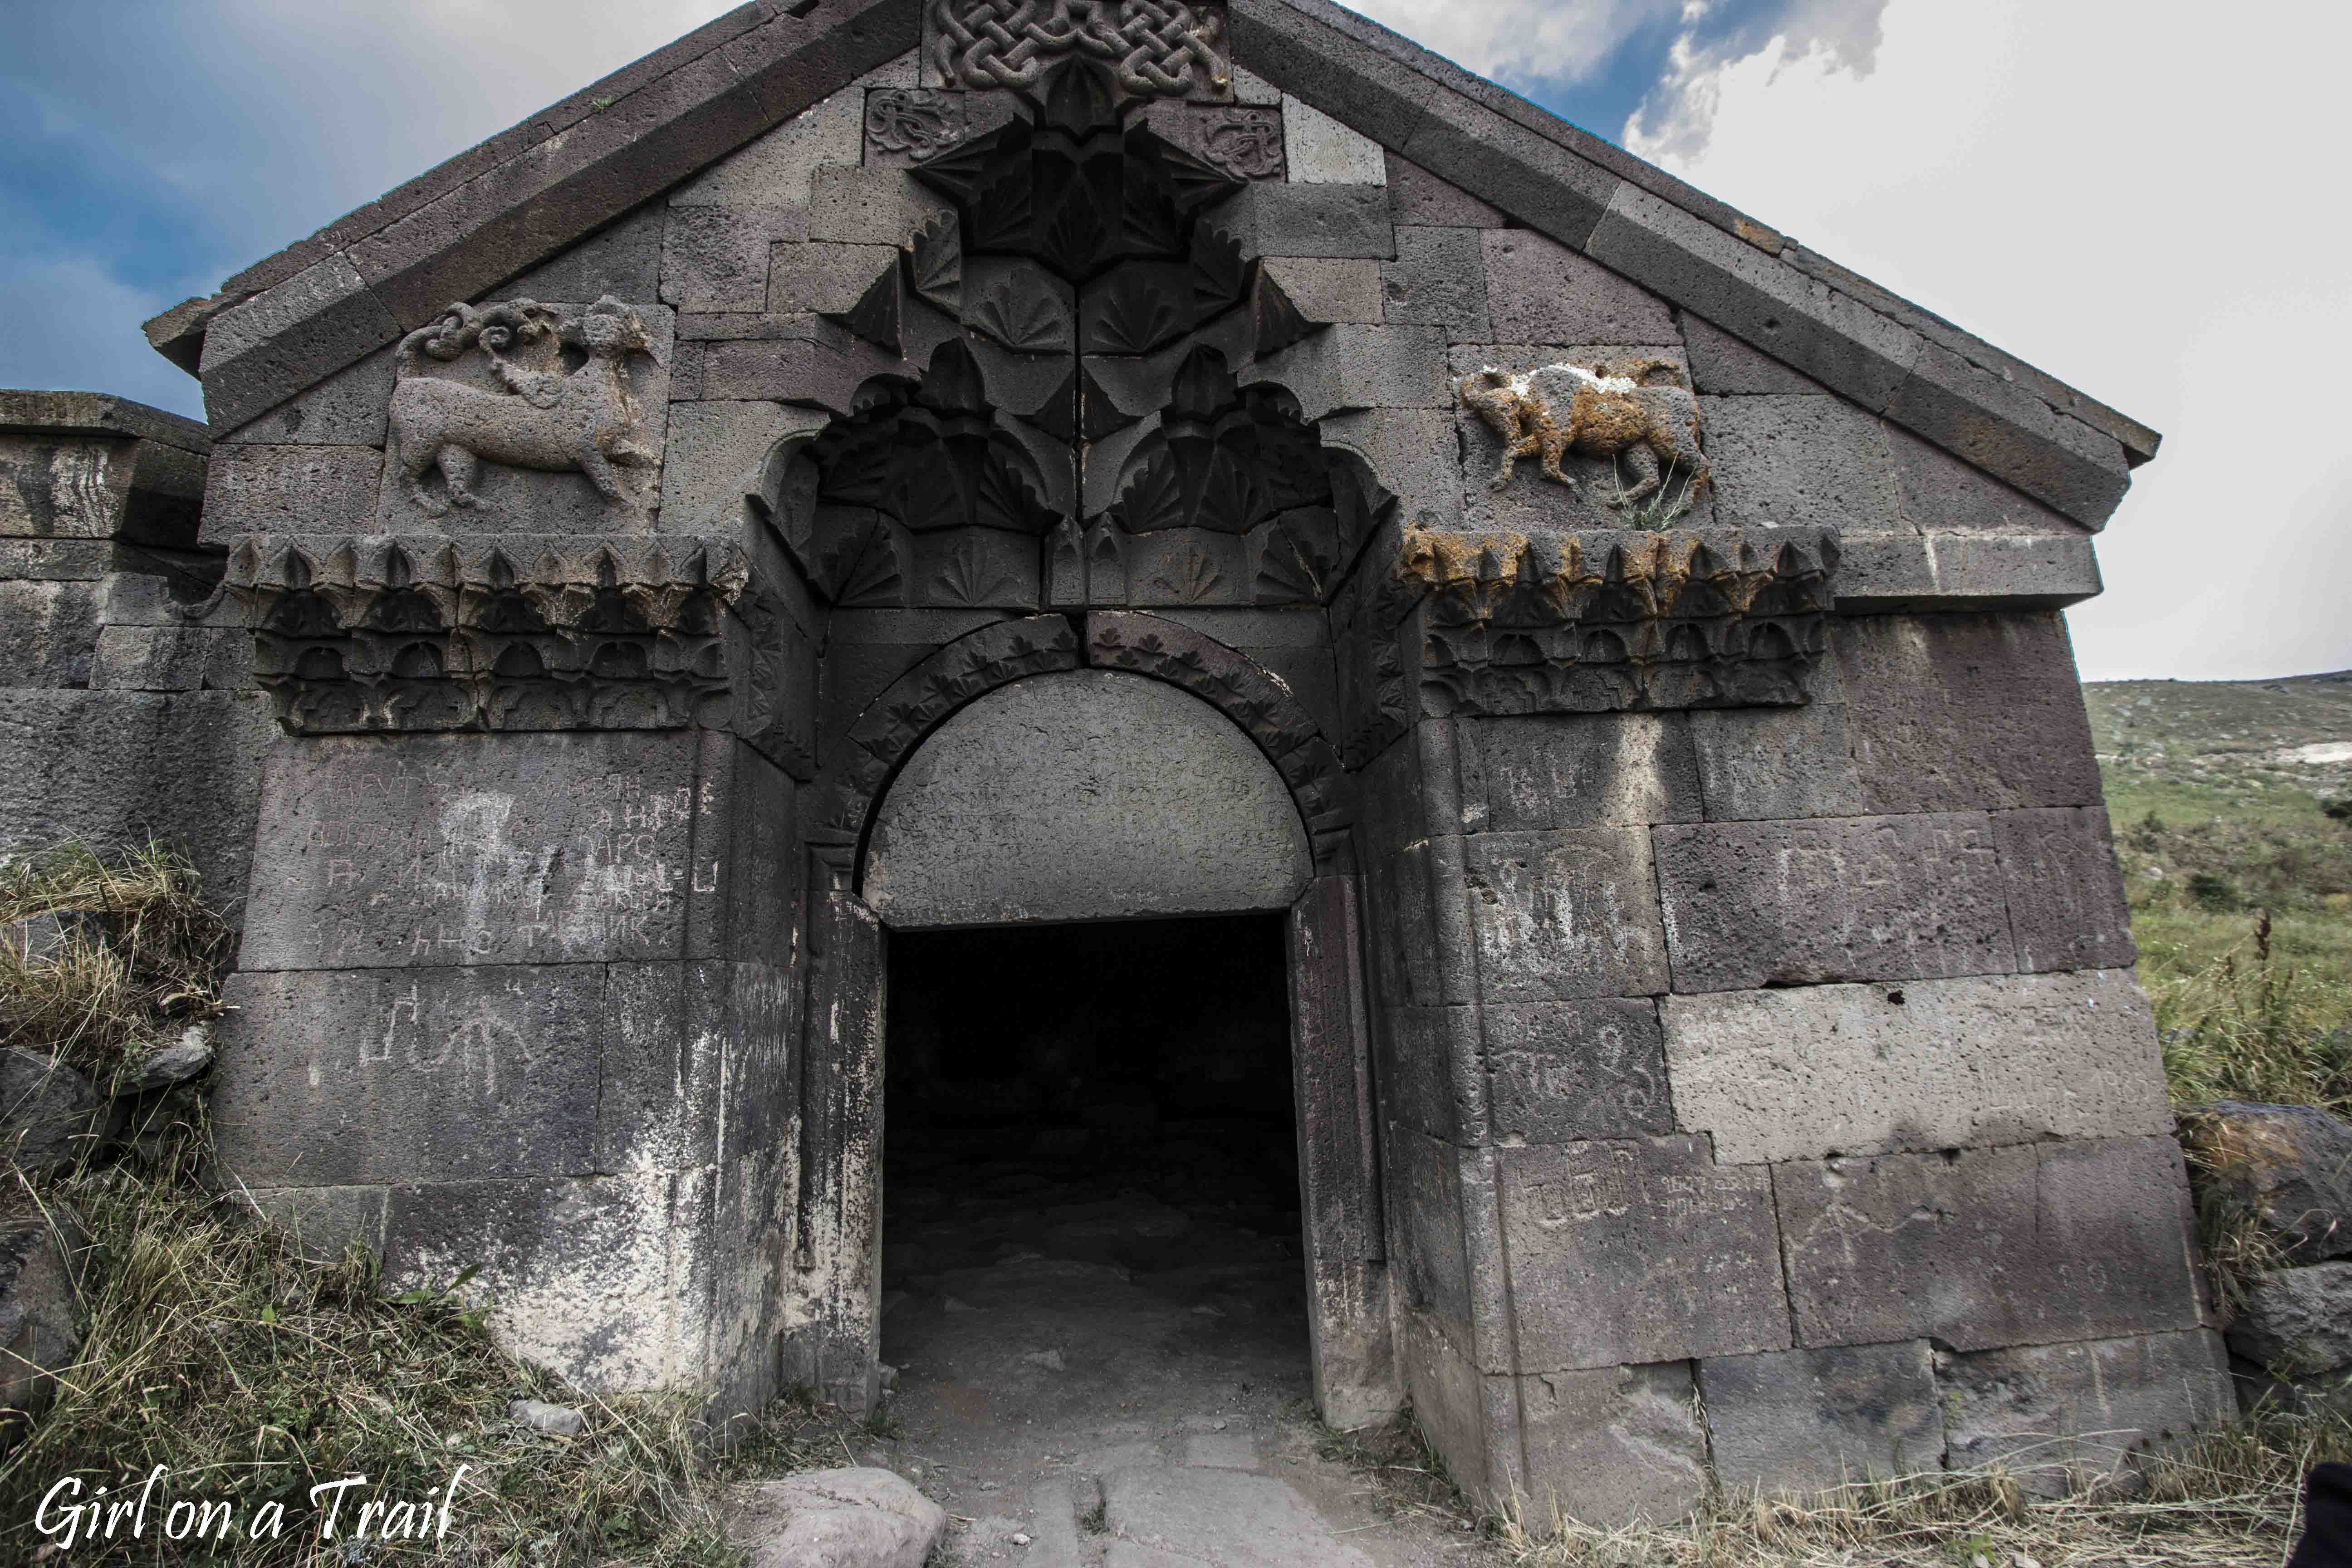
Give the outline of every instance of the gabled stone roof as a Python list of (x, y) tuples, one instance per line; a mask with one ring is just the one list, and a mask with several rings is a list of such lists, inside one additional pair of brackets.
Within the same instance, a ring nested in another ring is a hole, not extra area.
[[(1227, 13), (1235, 58), (1249, 70), (1473, 195), (2092, 528), (2101, 526), (2160, 439), (2157, 433), (1660, 171), (1328, 0), (1230, 0)], [(214, 428), (228, 429), (432, 319), (453, 300), (472, 298), (560, 251), (919, 43), (923, 0), (755, 0), (444, 164), (146, 325), (158, 352), (203, 376)]]

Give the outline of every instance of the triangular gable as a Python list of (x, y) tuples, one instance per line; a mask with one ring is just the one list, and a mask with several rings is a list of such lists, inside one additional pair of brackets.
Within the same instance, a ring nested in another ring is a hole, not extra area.
[[(1224, 28), (1236, 61), (1248, 71), (1537, 231), (1580, 252), (1837, 393), (2095, 530), (2159, 442), (2155, 432), (1836, 265), (1659, 170), (1327, 0), (1230, 0)], [(920, 43), (926, 0), (756, 0), (467, 153), (147, 325), (159, 352), (202, 374), (215, 430), (230, 429), (429, 321), (454, 299), (472, 299), (603, 227)]]

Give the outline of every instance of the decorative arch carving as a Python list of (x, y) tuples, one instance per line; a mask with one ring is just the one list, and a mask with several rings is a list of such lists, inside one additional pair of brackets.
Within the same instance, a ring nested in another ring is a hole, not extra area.
[(1146, 614), (1107, 612), (1087, 616), (1083, 643), (1072, 618), (1052, 615), (995, 623), (950, 643), (907, 672), (866, 705), (849, 727), (825, 779), (824, 805), (815, 836), (824, 840), (820, 854), (845, 880), (852, 875), (876, 809), (899, 768), (931, 732), (964, 706), (995, 689), (1031, 676), (1090, 667), (1136, 673), (1172, 685), (1209, 702), (1246, 734), (1283, 776), (1307, 827), (1318, 868), (1329, 869), (1344, 850), (1349, 822), (1338, 752), (1280, 678), (1237, 650), (1171, 621)]

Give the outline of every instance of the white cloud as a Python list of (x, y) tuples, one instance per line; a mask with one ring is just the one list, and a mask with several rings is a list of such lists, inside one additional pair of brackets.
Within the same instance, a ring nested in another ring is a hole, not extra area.
[(1589, 79), (1641, 25), (1680, 7), (1681, 0), (1582, 0), (1570, 5), (1551, 0), (1358, 0), (1353, 8), (1476, 73), (1515, 85), (1541, 80), (1575, 82)]
[(1725, 16), (1729, 7), (1706, 0), (1692, 0), (1685, 11), (1685, 26), (1674, 43), (1665, 72), (1627, 129), (1629, 144), (1639, 140), (1646, 157), (1695, 156), (1703, 152), (1711, 134), (1725, 72), (1734, 64), (1765, 64), (1772, 79), (1786, 66), (1801, 62), (1862, 78), (1871, 73), (1883, 36), (1882, 19), (1887, 0), (1790, 0), (1747, 8), (1744, 16)]
[(2069, 615), (2085, 676), (2248, 677), (2352, 666), (2352, 621), (2341, 603), (2352, 569), (2352, 472), (2339, 381), (2352, 356), (2352, 216), (2327, 196), (2321, 150), (2341, 142), (2337, 63), (2352, 51), (2352, 7), (2305, 11), (2290, 48), (2270, 28), (2178, 26), (2158, 11), (2126, 0), (1894, 0), (1873, 75), (1857, 79), (1820, 57), (1788, 64), (1762, 56), (1717, 68), (1715, 135), (1701, 153), (1662, 157), (1684, 178), (2161, 430), (2168, 438), (2097, 544), (2108, 593)]

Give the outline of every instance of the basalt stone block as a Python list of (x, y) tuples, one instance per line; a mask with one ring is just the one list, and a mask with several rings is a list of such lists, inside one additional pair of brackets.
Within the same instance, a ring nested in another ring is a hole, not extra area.
[(813, 172), (807, 231), (810, 240), (897, 247), (953, 206), (947, 199), (919, 183), (905, 170), (823, 166)]
[(1444, 177), (1473, 186), (1516, 218), (1568, 245), (1583, 246), (1605, 213), (1621, 182), (1618, 175), (1535, 130), (1485, 108), (1453, 99), (1423, 120), (1401, 147), (1406, 156)]
[(0, 432), (0, 538), (89, 541), (111, 539), (118, 531), (129, 500), (135, 465), (136, 444), (131, 441), (44, 432)]
[(1313, 257), (1387, 259), (1394, 254), (1394, 237), (1389, 216), (1386, 187), (1375, 184), (1308, 184), (1255, 181), (1218, 211), (1211, 221), (1232, 234), (1249, 254), (1264, 257)]
[[(764, 309), (772, 313), (814, 311), (845, 313), (854, 310), (869, 289), (896, 263), (898, 253), (894, 246), (870, 243), (833, 243), (814, 241), (806, 244), (781, 243), (772, 246), (767, 265)], [(763, 308), (757, 303), (747, 308), (756, 310)]]
[(1678, 1137), (1503, 1149), (1495, 1152), (1519, 1372), (1526, 1373), (1787, 1349), (1791, 1323), (1782, 1286), (1771, 1178), (1763, 1167), (1717, 1166), (1704, 1138)]
[(698, 1385), (734, 1370), (707, 1366), (705, 1350), (712, 1274), (709, 1237), (712, 1177), (706, 1173), (635, 1172), (602, 1177), (447, 1182), (394, 1186), (388, 1195), (383, 1277), (390, 1287), (446, 1289), (462, 1271), (480, 1269), (465, 1291), (468, 1299), (489, 1304), (501, 1343), (589, 1390)]
[(100, 631), (97, 588), (87, 582), (0, 581), (0, 686), (80, 688), (90, 686)]
[(1883, 412), (1909, 375), (1925, 344), (1920, 338), (1846, 295), (1825, 288), (1785, 261), (1661, 198), (1627, 184), (1620, 186), (1585, 247), (1592, 258), (1655, 287), (1683, 308), (1721, 326), (1752, 347), (1827, 385), (1871, 412)]
[(1460, 525), (1462, 492), (1454, 441), (1454, 415), (1444, 408), (1374, 408), (1328, 415), (1318, 422), (1321, 444), (1355, 452), (1370, 464), (1380, 483), (1398, 498), (1401, 515), (1418, 528), (1452, 529)]
[(1499, 1485), (1507, 1493), (1507, 1479), (1498, 1481), (1495, 1472), (1517, 1473), (1519, 1447), (1515, 1378), (1482, 1376), (1466, 1352), (1424, 1313), (1399, 1312), (1396, 1343), (1400, 1378), (1418, 1425), (1459, 1486), (1477, 1495)]
[(670, 205), (759, 205), (775, 204), (805, 207), (810, 201), (814, 172), (824, 165), (851, 166), (862, 162), (866, 89), (862, 86), (845, 89), (770, 131), (719, 161), (671, 195)]
[(1446, 376), (1446, 342), (1444, 329), (1426, 326), (1376, 326), (1349, 324), (1333, 326), (1261, 361), (1243, 379), (1246, 382), (1276, 381), (1297, 396), (1304, 416), (1318, 419), (1335, 411), (1374, 408), (1443, 409), (1450, 406), (1454, 399)]
[(1681, 345), (1682, 338), (1667, 302), (1560, 244), (1528, 229), (1484, 230), (1481, 236), (1488, 308), (1496, 338), (1505, 343)]
[(2078, 603), (2103, 593), (2103, 582), (2090, 536), (2077, 531), (2061, 535), (1951, 534), (1857, 534), (1845, 540), (1836, 587), (1839, 609), (1853, 616), (1907, 610), (1947, 613), (1990, 610), (2048, 610)]
[(1664, 1004), (1665, 1047), (1680, 1130), (1711, 1134), (1719, 1158), (1743, 1163), (2021, 1142), (2042, 1138), (2102, 1138), (2167, 1133), (2171, 1122), (2149, 1005), (2126, 970), (1912, 982), (1902, 985), (1829, 985), (1668, 997)]
[(98, 688), (155, 691), (247, 689), (253, 686), (254, 653), (252, 635), (242, 628), (192, 626), (109, 626), (100, 631), (89, 684)]
[(1414, 227), (1396, 230), (1397, 258), (1380, 268), (1388, 320), (1400, 323), (1424, 323), (1447, 327), (1450, 339), (1471, 342), (1487, 342), (1495, 335), (1487, 305), (1486, 268), (1479, 230), (1472, 227)]
[(864, 897), (897, 929), (943, 928), (1024, 920), (1108, 919), (1288, 907), (1312, 872), (1307, 837), (1282, 776), (1235, 727), (1203, 702), (1161, 682), (1116, 671), (1092, 669), (1036, 676), (1000, 689), (962, 709), (929, 737), (893, 784), (875, 817), (863, 883)]
[(1486, 1068), (1490, 1076), (1493, 1133), (1533, 1144), (1664, 1135), (1676, 1130), (1656, 1005), (1645, 999), (1612, 999), (1539, 1005), (1487, 1005), (1483, 1010)]
[(788, 435), (822, 428), (830, 419), (825, 411), (745, 399), (680, 404), (669, 411), (668, 456), (663, 473), (662, 517), (670, 531), (688, 531), (715, 513), (730, 524), (740, 515), (742, 495), (753, 489), (772, 448)]
[(1461, 777), (1462, 827), (1465, 832), (1516, 832), (1697, 821), (1700, 817), (1700, 777), (1687, 714), (1561, 714), (1460, 719), (1455, 721)]
[(2225, 1356), (2217, 1335), (2199, 1328), (2183, 1332), (2005, 1350), (1972, 1354), (1937, 1352), (1937, 1374), (1945, 1406), (1948, 1462), (1953, 1469), (2000, 1466), (2032, 1492), (2053, 1497), (2118, 1474), (2134, 1460), (2235, 1418), (2238, 1410)]
[(1539, 1520), (1558, 1515), (1589, 1525), (1612, 1526), (1642, 1521), (1664, 1523), (1685, 1517), (1705, 1501), (1708, 1491), (1706, 1433), (1701, 1427), (1689, 1363), (1678, 1360), (1663, 1363), (1526, 1375), (1518, 1379), (1528, 1470), (1527, 1492)]
[(626, 301), (659, 299), (667, 204), (649, 201), (574, 245), (520, 273), (501, 288), (506, 297), (525, 297), (543, 300), (591, 301), (607, 296)]
[(1380, 324), (1383, 319), (1382, 263), (1365, 258), (1267, 258), (1264, 268), (1307, 321), (1318, 323)]
[(245, 973), (232, 977), (212, 1115), (223, 1164), (249, 1184), (341, 1186), (434, 1178), (457, 1180), (588, 1173), (594, 1169), (606, 979), (601, 964), (395, 973)]
[[(780, 243), (796, 245), (807, 239), (808, 212), (805, 206), (685, 205), (671, 208), (663, 240), (660, 298), (663, 302), (691, 312), (757, 312), (768, 308), (770, 250)], [(844, 309), (847, 306), (814, 305), (813, 309)]]
[(1717, 1481), (1730, 1497), (1817, 1490), (1872, 1478), (1889, 1479), (1940, 1469), (1946, 1438), (1930, 1345), (1923, 1340), (1891, 1344), (1801, 1350), (1702, 1361), (1699, 1374)]
[[(1743, 342), (1738, 338), (1697, 316), (1685, 313), (1681, 322), (1690, 362), (1692, 387), (1704, 395), (1823, 396), (1832, 395), (1825, 387)], [(1915, 439), (1894, 432), (1900, 441)]]
[(1466, 888), (1483, 999), (1492, 1002), (1537, 1002), (1563, 998), (1656, 994), (1667, 989), (1666, 940), (1662, 932), (1649, 838), (1641, 829), (1586, 829), (1543, 833), (1486, 834), (1463, 841)]
[(367, 533), (373, 531), (383, 463), (383, 451), (374, 447), (242, 443), (220, 447), (209, 461), (201, 538), (206, 544), (224, 545), (248, 532)]
[[(226, 443), (383, 447), (387, 437), (388, 408), (395, 380), (396, 347), (388, 345), (307, 389), (224, 438)], [(226, 454), (215, 451), (215, 463), (223, 461)]]
[(71, 840), (102, 850), (144, 843), (151, 834), (190, 852), (200, 870), (207, 900), (236, 910), (246, 890), (262, 756), (279, 734), (267, 699), (257, 693), (153, 694), (139, 692), (26, 689), (0, 691), (0, 850), (45, 848)]
[(1385, 146), (1402, 146), (1442, 94), (1436, 84), (1391, 61), (1374, 46), (1278, 0), (1227, 7), (1234, 57), (1250, 63), (1255, 74), (1292, 94), (1320, 106)]
[(1482, 1071), (1479, 1066), (1479, 1016), (1472, 1008), (1397, 1005), (1379, 1008), (1374, 1033), (1382, 1111), (1397, 1123), (1434, 1139), (1456, 1144), (1485, 1141), (1489, 1119)]
[(1509, 218), (1498, 209), (1391, 151), (1385, 155), (1392, 219), (1401, 229), (1409, 226), (1477, 228), (1506, 227)]
[(762, 401), (824, 408), (843, 415), (854, 407), (856, 390), (871, 374), (871, 365), (818, 342), (788, 339), (711, 342), (705, 347), (701, 395), (712, 401), (740, 403)]
[(1356, 132), (1297, 97), (1286, 95), (1282, 108), (1282, 123), (1288, 180), (1298, 184), (1383, 186), (1386, 181), (1386, 153), (1379, 142)]
[(1458, 1343), (1468, 1345), (1472, 1308), (1462, 1212), (1461, 1150), (1392, 1123), (1384, 1144), (1387, 1156), (1384, 1192), (1391, 1234), (1391, 1261), (1403, 1310), (1440, 1319), (1448, 1336)]
[(1890, 417), (1948, 451), (2037, 497), (2084, 527), (2098, 530), (2118, 504), (2130, 483), (2128, 465), (2117, 438), (2056, 410), (2031, 392), (1937, 344), (1924, 343), (1910, 374), (1885, 410)]
[(201, 366), (207, 414), (214, 427), (226, 429), (245, 425), (264, 411), (400, 336), (400, 324), (369, 288), (351, 260), (338, 253), (327, 257), (214, 319), (206, 330)]
[(2200, 1322), (2184, 1167), (2173, 1140), (2161, 1136), (1790, 1163), (1771, 1167), (1798, 1340), (1809, 1347), (1927, 1337), (1963, 1351), (2188, 1330)]
[(1883, 813), (2094, 805), (2103, 799), (2088, 721), (2063, 621), (2051, 612), (1991, 615), (1844, 617), (1834, 625), (1833, 647), (1846, 697), (1848, 742), (1869, 809)]
[(247, 971), (568, 963), (682, 957), (688, 899), (716, 892), (709, 868), (695, 860), (697, 734), (687, 732), (320, 738), (275, 751), (264, 780), (267, 816), (257, 837), (254, 905), (240, 963)]
[(1688, 993), (1860, 980), (1903, 981), (2015, 972), (2016, 963), (1991, 821), (1982, 812), (1812, 821), (1660, 826), (1655, 832), (1659, 887), (1676, 990)]
[(1831, 396), (1750, 395), (1699, 398), (1700, 420), (1717, 492), (1717, 519), (1747, 526), (1828, 525), (1853, 533), (1913, 531), (1903, 516), (1893, 459), (1882, 421), (1842, 399)]
[(1799, 708), (1697, 710), (1687, 716), (1707, 820), (1719, 822), (1840, 817), (1864, 811), (1863, 789), (1847, 748), (1844, 704), (1819, 700)]
[(1885, 426), (1905, 518), (1919, 531), (1929, 534), (1956, 532), (2023, 536), (2067, 536), (2080, 527), (2062, 513), (1898, 426)]
[(2105, 810), (2095, 805), (1996, 813), (1993, 819), (2021, 972), (2127, 967), (2136, 962), (2137, 951)]
[(354, 1247), (373, 1264), (381, 1267), (389, 1187), (380, 1185), (269, 1187), (247, 1185), (239, 1192), (273, 1228), (291, 1235), (303, 1257), (320, 1262), (340, 1262)]

